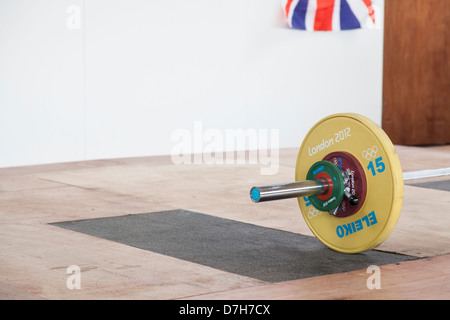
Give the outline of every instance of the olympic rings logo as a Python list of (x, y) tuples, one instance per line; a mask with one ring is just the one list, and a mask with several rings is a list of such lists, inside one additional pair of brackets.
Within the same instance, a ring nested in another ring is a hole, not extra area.
[(309, 209), (308, 214), (308, 218), (311, 219), (323, 213), (322, 212), (322, 211), (317, 210), (315, 207), (311, 206)]
[(373, 146), (372, 148), (368, 148), (368, 149), (363, 151), (362, 154), (363, 158), (367, 159), (368, 160), (372, 160), (370, 159), (375, 158), (378, 150), (377, 146)]

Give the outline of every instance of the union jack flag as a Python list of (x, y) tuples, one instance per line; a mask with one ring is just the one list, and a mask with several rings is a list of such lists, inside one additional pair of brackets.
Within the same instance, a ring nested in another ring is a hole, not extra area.
[(287, 20), (288, 25), (293, 28), (311, 31), (323, 31), (346, 30), (372, 27), (375, 23), (375, 13), (372, 4), (372, 0), (282, 0), (284, 10)]

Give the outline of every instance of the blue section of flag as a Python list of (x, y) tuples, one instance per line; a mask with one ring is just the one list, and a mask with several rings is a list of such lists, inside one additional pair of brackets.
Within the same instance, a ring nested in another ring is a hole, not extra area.
[(360, 28), (361, 26), (359, 22), (354, 14), (351, 9), (347, 1), (345, 0), (341, 0), (340, 15), (340, 24), (341, 30), (347, 30)]
[(292, 18), (292, 26), (293, 28), (305, 30), (306, 29), (305, 22), (306, 14), (307, 12), (308, 0), (300, 0), (294, 10), (294, 12)]

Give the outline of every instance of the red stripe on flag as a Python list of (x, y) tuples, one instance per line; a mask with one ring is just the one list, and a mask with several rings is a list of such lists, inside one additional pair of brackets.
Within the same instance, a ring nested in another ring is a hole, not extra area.
[(372, 6), (371, 0), (362, 0), (368, 8)]
[(286, 5), (285, 7), (285, 11), (286, 17), (288, 17), (290, 8), (291, 5), (293, 0), (288, 0)]
[(316, 31), (328, 31), (332, 30), (332, 19), (334, 7), (334, 4), (335, 0), (317, 0), (317, 7), (315, 16), (314, 29)]
[(375, 14), (374, 9), (373, 9), (371, 0), (363, 0), (363, 1), (367, 7), (368, 9), (369, 15), (373, 22), (374, 24), (375, 22)]

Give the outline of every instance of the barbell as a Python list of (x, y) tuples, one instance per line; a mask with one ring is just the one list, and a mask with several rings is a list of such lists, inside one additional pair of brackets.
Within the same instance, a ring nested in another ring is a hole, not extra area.
[(393, 144), (385, 132), (372, 120), (362, 115), (350, 113), (341, 113), (328, 116), (318, 122), (310, 129), (301, 145), (297, 158), (295, 174), (295, 182), (251, 187), (250, 197), (253, 202), (262, 202), (290, 198), (297, 198), (300, 209), (305, 220), (312, 233), (324, 244), (335, 251), (346, 253), (358, 253), (375, 248), (388, 238), (398, 221), (402, 207), (404, 187), (403, 174), (400, 161)]

